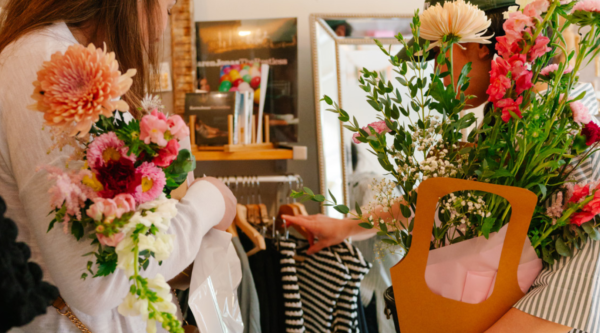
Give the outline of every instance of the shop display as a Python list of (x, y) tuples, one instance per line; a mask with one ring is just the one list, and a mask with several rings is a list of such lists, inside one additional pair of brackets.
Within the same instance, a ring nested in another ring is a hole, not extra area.
[(224, 92), (254, 92), (253, 114), (258, 115), (257, 129), (262, 129), (262, 112), (270, 117), (271, 138), (279, 142), (297, 142), (298, 121), (297, 98), (298, 91), (297, 80), (298, 75), (297, 44), (297, 20), (293, 18), (274, 19), (201, 22), (196, 23), (197, 41), (197, 67), (199, 89), (203, 91)]
[[(371, 184), (375, 193), (373, 201), (364, 207), (356, 206), (354, 216), (362, 221), (361, 226), (368, 229), (377, 228), (387, 249), (408, 251), (407, 258), (391, 271), (402, 332), (418, 332), (440, 326), (445, 319), (447, 331), (480, 332), (488, 328), (522, 297), (533, 281), (518, 287), (516, 278), (519, 259), (525, 243), (525, 251), (534, 251), (546, 268), (571, 255), (589, 243), (600, 239), (595, 218), (600, 212), (598, 204), (598, 179), (589, 179), (579, 184), (574, 177), (578, 167), (594, 154), (600, 140), (599, 127), (588, 112), (586, 86), (578, 86), (578, 70), (598, 54), (597, 12), (591, 1), (574, 2), (541, 0), (508, 8), (504, 25), (506, 37), (483, 36), (491, 23), (481, 8), (460, 1), (440, 2), (415, 15), (412, 21), (412, 36), (397, 35), (397, 39), (405, 47), (398, 55), (379, 42), (375, 42), (394, 67), (395, 75), (391, 78), (366, 68), (361, 71), (360, 86), (367, 94), (367, 101), (377, 113), (378, 121), (366, 125), (358, 123), (334, 100), (335, 96), (324, 96), (323, 100), (353, 134), (352, 140), (358, 145), (368, 145), (377, 157), (380, 165), (392, 177)], [(464, 291), (431, 289), (440, 296), (428, 292), (425, 282), (408, 291), (406, 276), (422, 276), (428, 264), (428, 250), (451, 251), (467, 239), (487, 243), (500, 235), (510, 220), (501, 258), (484, 251), (482, 259), (499, 260), (499, 268), (491, 269), (492, 276), (470, 279), (463, 267), (458, 264), (445, 272), (450, 280), (464, 281)], [(499, 56), (491, 60), (491, 81), (487, 91), (489, 106), (480, 124), (467, 136), (467, 129), (476, 123), (475, 114), (464, 112), (469, 105), (470, 63), (461, 68), (451, 68), (460, 43), (490, 44), (493, 37)], [(565, 50), (559, 46), (562, 32), (570, 23), (591, 28), (583, 31), (579, 49), (564, 55), (574, 61), (573, 67), (552, 61)], [(437, 317), (452, 304), (447, 297), (476, 304), (455, 307), (464, 311)], [(350, 213), (350, 207), (332, 197), (326, 203), (342, 214)], [(324, 202), (326, 197), (307, 191), (299, 191), (293, 195)], [(398, 81), (406, 90), (401, 93), (391, 81)], [(416, 190), (421, 186), (427, 190), (425, 196)], [(410, 309), (422, 311), (417, 317)], [(567, 21), (566, 25), (559, 25), (559, 19)], [(474, 297), (476, 287), (482, 287)], [(488, 304), (497, 304), (494, 310)]]
[[(228, 115), (234, 116), (234, 127), (237, 129), (239, 122), (243, 120), (244, 100), (241, 92), (211, 92), (209, 93), (204, 93), (186, 94), (185, 113), (184, 119), (188, 120), (191, 115), (196, 115), (195, 132), (196, 143), (199, 147), (206, 146), (222, 146), (228, 144), (229, 133), (228, 124)], [(234, 138), (239, 137), (234, 134)]]
[[(128, 119), (129, 104), (119, 98), (129, 90), (135, 70), (130, 70), (121, 76), (113, 54), (92, 46), (86, 47), (76, 44), (68, 48), (64, 54), (57, 53), (39, 69), (33, 97), (37, 103), (31, 108), (42, 113), (55, 139), (54, 150), (69, 146), (75, 148), (70, 162), (64, 169), (48, 166), (39, 166), (48, 170), (49, 176), (55, 183), (50, 191), (51, 213), (52, 219), (48, 231), (52, 230), (56, 224), (79, 240), (91, 241), (96, 250), (85, 255), (90, 257), (86, 272), (81, 275), (82, 279), (108, 276), (118, 268), (131, 280), (131, 289), (117, 309), (124, 316), (141, 316), (147, 323), (147, 332), (155, 332), (157, 321), (170, 332), (184, 332), (175, 315), (177, 309), (171, 300), (170, 288), (162, 275), (144, 277), (141, 272), (149, 266), (150, 260), (167, 261), (173, 249), (174, 235), (167, 233), (172, 219), (177, 215), (177, 200), (169, 199), (169, 193), (185, 182), (188, 172), (195, 169), (195, 161), (188, 150), (179, 150), (179, 141), (189, 136), (189, 130), (181, 117), (176, 115), (166, 116), (158, 111), (162, 107), (152, 98), (146, 98), (141, 103), (147, 113), (141, 120)], [(83, 83), (101, 91), (91, 100), (77, 88)], [(67, 75), (79, 75), (78, 80), (71, 80)], [(71, 87), (68, 82), (77, 82), (78, 87)], [(96, 71), (95, 75), (84, 75), (90, 71)]]

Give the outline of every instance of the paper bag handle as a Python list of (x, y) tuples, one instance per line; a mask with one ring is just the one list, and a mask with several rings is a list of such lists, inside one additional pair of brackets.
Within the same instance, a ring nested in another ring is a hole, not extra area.
[[(482, 333), (509, 310), (511, 306), (523, 296), (518, 284), (517, 272), (524, 243), (537, 201), (537, 195), (525, 189), (450, 178), (432, 178), (421, 183), (419, 189), (411, 249), (403, 260), (391, 269), (398, 316), (402, 333), (441, 332), (467, 332)], [(430, 246), (431, 236), (437, 205), (441, 198), (453, 192), (469, 190), (485, 191), (505, 198), (511, 204), (512, 212), (500, 260), (498, 272), (492, 295), (482, 303), (470, 304), (448, 299), (433, 293), (426, 284), (425, 275)]]

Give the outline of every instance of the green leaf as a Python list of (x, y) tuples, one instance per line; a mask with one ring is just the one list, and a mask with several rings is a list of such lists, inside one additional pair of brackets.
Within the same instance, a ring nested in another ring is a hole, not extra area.
[(600, 231), (599, 233), (598, 229), (594, 228), (594, 224), (591, 222), (587, 222), (583, 224), (582, 227), (587, 234), (588, 234), (591, 239), (596, 240), (600, 240)]
[(401, 204), (400, 207), (402, 215), (406, 218), (409, 218), (412, 214), (412, 213), (409, 207)]
[(489, 235), (495, 223), (496, 219), (497, 218), (491, 217), (487, 217), (489, 218), (485, 218), (484, 221), (482, 228), (482, 233), (486, 239), (489, 238)]
[(71, 232), (75, 237), (78, 241), (83, 237), (84, 233), (84, 231), (83, 224), (79, 221), (73, 219), (72, 222), (71, 228)]
[(359, 226), (365, 229), (372, 229), (373, 227), (374, 226), (369, 223), (365, 222), (361, 223), (360, 222)]
[(57, 221), (57, 220), (55, 217), (50, 223), (48, 228), (47, 231), (48, 232), (50, 232), (54, 226)]
[(360, 206), (358, 202), (355, 202), (355, 209), (358, 215), (361, 216), (362, 216), (362, 211)]
[(314, 196), (314, 192), (309, 188), (308, 187), (304, 187), (304, 192), (312, 196)]
[(398, 244), (395, 240), (389, 239), (381, 239), (382, 242), (392, 245), (398, 245)]
[(572, 252), (570, 248), (564, 243), (563, 239), (559, 237), (556, 241), (555, 245), (557, 253), (561, 255), (561, 256), (568, 257), (572, 256)]
[(312, 201), (320, 202), (324, 202), (326, 198), (322, 195), (318, 194), (319, 195), (315, 195), (312, 199), (314, 200)]
[(84, 280), (87, 278), (88, 274), (87, 273), (83, 273), (81, 276), (81, 279)]
[(334, 206), (334, 209), (339, 212), (343, 214), (348, 214), (349, 212), (349, 208), (347, 206), (343, 205), (336, 205), (338, 206)]
[(333, 103), (332, 99), (328, 96), (326, 94), (323, 98), (323, 99), (328, 105), (332, 105)]
[(331, 190), (328, 190), (329, 194), (332, 199), (332, 201), (335, 202), (333, 203), (337, 205), (337, 201), (335, 197), (332, 193)]
[(538, 185), (542, 194), (543, 197), (546, 197), (547, 193), (547, 189), (545, 185), (541, 183), (538, 184)]

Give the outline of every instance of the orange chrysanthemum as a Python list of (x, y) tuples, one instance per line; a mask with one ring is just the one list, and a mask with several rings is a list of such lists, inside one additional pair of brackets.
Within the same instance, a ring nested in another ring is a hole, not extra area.
[(34, 82), (35, 90), (32, 97), (37, 103), (29, 107), (34, 110), (43, 112), (46, 123), (51, 126), (61, 127), (69, 130), (72, 136), (78, 133), (82, 136), (86, 135), (94, 123), (98, 121), (100, 115), (112, 118), (114, 110), (129, 111), (128, 103), (120, 99), (131, 87), (136, 70), (132, 68), (122, 75), (118, 68), (114, 53), (107, 53), (105, 49), (97, 48), (91, 43), (87, 48), (78, 44), (70, 46), (64, 54), (59, 52), (52, 55), (51, 60), (44, 62), (42, 69), (37, 73), (37, 81)]

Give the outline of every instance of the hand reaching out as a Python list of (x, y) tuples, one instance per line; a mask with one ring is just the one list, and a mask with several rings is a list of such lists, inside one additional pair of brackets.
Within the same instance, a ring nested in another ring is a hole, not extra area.
[(282, 218), (286, 221), (288, 225), (295, 225), (303, 228), (308, 232), (307, 239), (311, 245), (306, 253), (310, 255), (318, 252), (324, 248), (338, 244), (354, 234), (358, 225), (358, 221), (346, 219), (339, 219), (331, 218), (321, 214), (309, 216), (297, 216), (283, 215)]

